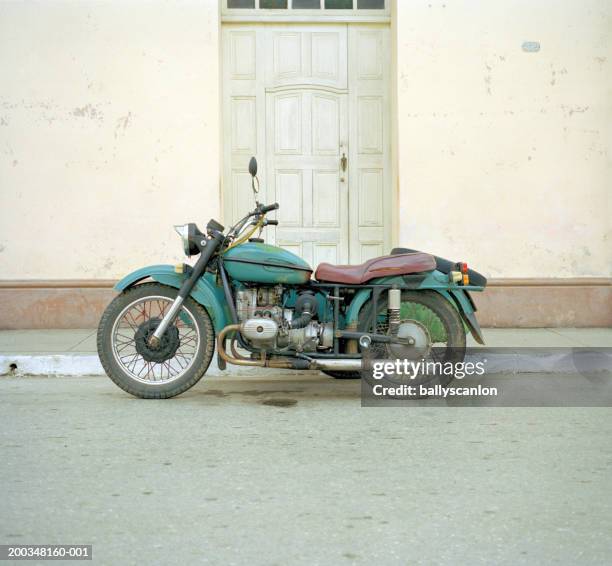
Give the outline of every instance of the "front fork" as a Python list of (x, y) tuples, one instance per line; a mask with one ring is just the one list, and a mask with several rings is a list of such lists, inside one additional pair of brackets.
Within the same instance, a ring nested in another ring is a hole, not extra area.
[(211, 238), (207, 239), (203, 237), (196, 244), (200, 250), (200, 256), (191, 270), (188, 278), (184, 281), (179, 290), (178, 295), (154, 332), (148, 339), (148, 343), (150, 347), (155, 348), (159, 347), (161, 339), (168, 328), (175, 320), (185, 300), (190, 294), (199, 279), (204, 273), (209, 261), (225, 237), (222, 232), (213, 229)]

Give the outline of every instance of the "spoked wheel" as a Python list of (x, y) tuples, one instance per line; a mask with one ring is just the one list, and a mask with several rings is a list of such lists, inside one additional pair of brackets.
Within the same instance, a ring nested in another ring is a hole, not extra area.
[[(402, 374), (385, 376), (382, 380), (374, 380), (370, 369), (364, 372), (368, 381), (394, 386), (405, 384), (418, 386), (438, 384), (447, 385), (453, 378), (453, 364), (463, 361), (465, 356), (466, 337), (462, 319), (456, 309), (436, 291), (402, 291), (401, 298), (400, 320), (397, 330), (397, 337), (412, 339), (413, 345), (373, 343), (368, 354), (369, 361), (396, 361), (423, 362), (436, 370), (409, 376)], [(375, 317), (377, 334), (390, 334), (387, 307), (387, 296), (381, 296), (377, 306), (377, 312), (373, 313), (373, 305), (366, 309), (359, 321), (360, 331), (365, 332), (370, 330), (373, 317)]]
[(185, 301), (173, 325), (169, 327), (155, 348), (151, 346), (148, 339), (154, 332), (177, 295), (177, 289), (156, 283), (147, 283), (131, 288), (117, 297), (106, 309), (100, 322), (97, 340), (99, 357), (108, 376), (120, 387), (130, 394), (144, 398), (169, 398), (182, 393), (197, 383), (209, 366), (214, 350), (214, 334), (210, 318), (205, 310), (190, 298)]

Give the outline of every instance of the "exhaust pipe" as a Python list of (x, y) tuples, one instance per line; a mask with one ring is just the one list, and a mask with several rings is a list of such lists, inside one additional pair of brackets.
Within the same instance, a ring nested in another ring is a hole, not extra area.
[(264, 354), (261, 359), (251, 359), (245, 358), (238, 353), (232, 342), (232, 352), (233, 356), (227, 353), (225, 349), (225, 337), (230, 332), (240, 332), (241, 324), (233, 324), (225, 327), (219, 334), (217, 338), (217, 346), (218, 354), (225, 362), (236, 365), (249, 366), (265, 367), (281, 369), (320, 370), (351, 371), (360, 371), (362, 368), (362, 359), (344, 359), (340, 358), (332, 359), (316, 359), (309, 361), (304, 359), (276, 358), (266, 359)]
[(341, 359), (319, 359), (313, 360), (314, 369), (336, 371), (358, 371), (362, 370), (362, 359)]
[(260, 359), (251, 359), (241, 356), (237, 351), (232, 341), (231, 347), (233, 356), (229, 355), (225, 349), (225, 337), (230, 332), (240, 332), (241, 328), (241, 324), (233, 324), (227, 326), (222, 329), (217, 338), (217, 347), (218, 355), (227, 363), (244, 366), (249, 366), (264, 367), (280, 369), (299, 369), (304, 370), (311, 369), (311, 365), (307, 360), (284, 358), (274, 358), (268, 359), (263, 352)]

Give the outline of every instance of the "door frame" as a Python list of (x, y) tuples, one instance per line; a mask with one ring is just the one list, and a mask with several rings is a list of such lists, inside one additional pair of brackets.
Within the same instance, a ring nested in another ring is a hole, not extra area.
[[(397, 70), (396, 47), (397, 43), (395, 19), (389, 15), (384, 18), (377, 18), (360, 20), (369, 27), (389, 29), (383, 50), (391, 65), (385, 65), (384, 93), (385, 101), (383, 109), (385, 124), (384, 132), (385, 156), (384, 172), (387, 178), (383, 189), (384, 199), (383, 227), (385, 234), (382, 254), (389, 253), (390, 249), (398, 244), (399, 228), (399, 188), (397, 156), (398, 131), (396, 121), (392, 119), (397, 113)], [(221, 169), (220, 189), (221, 209), (224, 222), (228, 223), (232, 216), (232, 180), (228, 178), (230, 158), (226, 136), (232, 127), (229, 118), (230, 95), (227, 94), (225, 71), (228, 64), (224, 29), (228, 28), (249, 30), (263, 28), (270, 25), (270, 19), (246, 18), (239, 21), (224, 17), (220, 23), (221, 32), (219, 36), (220, 76), (220, 96), (219, 100), (222, 119), (220, 123), (220, 135), (221, 149), (220, 153)], [(349, 145), (349, 190), (356, 189), (355, 166), (351, 170), (350, 163), (357, 163), (354, 153), (356, 147), (355, 138), (355, 101), (356, 91), (353, 85), (355, 74), (351, 64), (351, 42), (349, 38), (347, 49)], [(303, 17), (291, 19), (283, 18), (281, 25), (288, 26), (338, 24), (343, 23), (347, 25), (347, 36), (353, 30), (367, 27), (352, 19), (338, 16), (327, 20)], [(268, 165), (265, 128), (257, 127), (257, 149), (260, 165), (259, 175), (263, 190), (260, 194), (261, 200), (266, 198), (265, 190)], [(265, 125), (266, 107), (266, 89), (264, 80), (258, 88), (257, 97), (257, 113), (263, 112), (263, 121)], [(356, 222), (353, 212), (349, 217), (349, 248), (353, 248), (351, 228)], [(257, 53), (265, 49), (265, 41), (257, 35)], [(350, 263), (359, 263), (356, 259), (351, 257)], [(246, 171), (248, 160), (246, 158), (244, 167)]]
[(385, 8), (373, 9), (366, 9), (360, 8), (355, 4), (351, 9), (331, 9), (325, 8), (325, 0), (320, 0), (320, 6), (316, 9), (304, 9), (292, 8), (293, 0), (288, 0), (288, 8), (280, 9), (268, 9), (260, 8), (260, 0), (254, 0), (254, 8), (231, 9), (227, 7), (227, 0), (219, 0), (219, 9), (222, 22), (248, 22), (309, 23), (329, 22), (342, 23), (356, 22), (365, 23), (390, 23), (396, 0), (384, 0)]

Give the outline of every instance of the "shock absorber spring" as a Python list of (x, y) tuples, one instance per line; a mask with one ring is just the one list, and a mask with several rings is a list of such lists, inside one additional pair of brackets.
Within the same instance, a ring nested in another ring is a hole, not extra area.
[(388, 314), (389, 334), (396, 336), (399, 328), (400, 322), (401, 294), (401, 290), (397, 289), (390, 289), (388, 292)]

